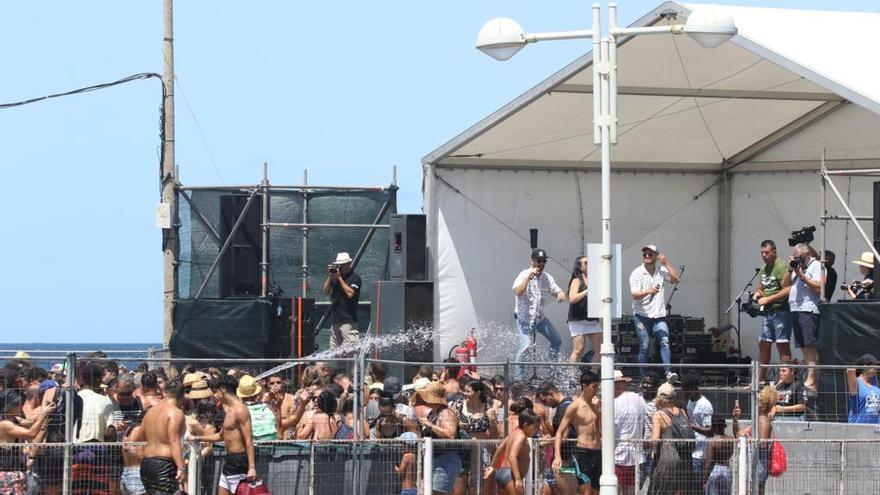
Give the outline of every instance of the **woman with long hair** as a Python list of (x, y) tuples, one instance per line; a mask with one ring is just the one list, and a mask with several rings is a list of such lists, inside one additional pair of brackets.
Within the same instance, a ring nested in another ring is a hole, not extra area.
[(655, 402), (657, 410), (652, 419), (653, 426), (651, 440), (654, 445), (660, 444), (654, 451), (654, 465), (648, 493), (654, 495), (696, 494), (699, 490), (693, 472), (691, 457), (688, 453), (692, 451), (693, 443), (682, 439), (680, 432), (690, 426), (686, 411), (674, 405), (676, 393), (673, 384), (665, 383), (659, 387)]
[(575, 261), (570, 280), (568, 292), (569, 303), (568, 324), (572, 339), (573, 349), (570, 358), (570, 362), (580, 362), (584, 351), (586, 337), (590, 340), (593, 350), (592, 363), (597, 364), (600, 358), (599, 352), (602, 336), (602, 328), (597, 318), (589, 318), (587, 305), (588, 293), (588, 278), (587, 273), (588, 261), (586, 256), (580, 256)]
[[(773, 433), (771, 412), (773, 412), (778, 400), (778, 392), (774, 387), (767, 385), (758, 394), (759, 423), (759, 429), (757, 437), (758, 442), (758, 491), (760, 495), (764, 494), (765, 486), (769, 473), (770, 450), (772, 446), (772, 437)], [(755, 437), (752, 426), (747, 427), (740, 432), (738, 420), (741, 414), (740, 407), (735, 407), (732, 412), (732, 427), (734, 436), (741, 435)]]
[[(24, 399), (19, 391), (14, 389), (0, 390), (0, 444), (12, 444), (27, 440), (32, 441), (39, 436), (44, 435), (48, 427), (48, 418), (54, 410), (54, 404), (45, 405), (41, 415), (35, 418), (27, 429), (19, 424), (19, 418), (23, 415), (22, 407)], [(25, 472), (26, 468), (21, 448), (6, 446), (0, 448), (0, 493), (18, 495), (24, 495), (27, 489)]]
[[(457, 413), (459, 438), (471, 438), (485, 440), (498, 437), (497, 420), (495, 411), (491, 409), (492, 399), (489, 389), (484, 383), (478, 380), (462, 380), (461, 398), (451, 403), (450, 407)], [(481, 473), (484, 468), (489, 466), (491, 459), (491, 454), (487, 444), (481, 444), (476, 448), (463, 451), (462, 456), (463, 471), (461, 477), (463, 482), (462, 489), (467, 486), (470, 473)], [(484, 492), (490, 484), (486, 483), (483, 488)]]

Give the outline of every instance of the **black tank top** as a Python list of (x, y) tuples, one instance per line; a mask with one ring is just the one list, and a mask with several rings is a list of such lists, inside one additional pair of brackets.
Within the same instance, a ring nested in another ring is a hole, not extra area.
[[(597, 321), (599, 318), (588, 318), (588, 297), (585, 297), (577, 303), (569, 305), (569, 308), (567, 321)], [(578, 277), (578, 293), (588, 289), (582, 278)]]

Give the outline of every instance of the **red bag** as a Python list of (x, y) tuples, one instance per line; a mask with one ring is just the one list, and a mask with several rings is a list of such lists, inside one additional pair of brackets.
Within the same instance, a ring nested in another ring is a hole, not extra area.
[(787, 469), (787, 456), (782, 444), (774, 437), (773, 443), (771, 447), (769, 465), (769, 476), (774, 477), (778, 477), (785, 473)]
[(235, 495), (272, 495), (262, 480), (254, 480), (252, 483), (245, 480), (239, 483), (235, 492)]

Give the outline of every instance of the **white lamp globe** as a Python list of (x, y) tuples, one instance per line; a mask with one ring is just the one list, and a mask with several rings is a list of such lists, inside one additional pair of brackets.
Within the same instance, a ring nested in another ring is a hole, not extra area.
[(508, 60), (526, 45), (523, 28), (515, 21), (509, 18), (500, 17), (492, 19), (483, 25), (478, 35), (476, 44), (476, 48), (497, 60), (502, 61)]
[(716, 48), (728, 40), (738, 32), (732, 15), (724, 9), (714, 5), (702, 5), (695, 8), (688, 17), (684, 30), (692, 39), (705, 48)]

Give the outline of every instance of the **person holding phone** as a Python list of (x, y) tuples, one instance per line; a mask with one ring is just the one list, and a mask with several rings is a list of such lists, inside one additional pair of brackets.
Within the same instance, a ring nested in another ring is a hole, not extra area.
[[(667, 311), (664, 290), (664, 282), (679, 283), (679, 272), (655, 244), (647, 244), (641, 248), (643, 263), (632, 271), (629, 281), (633, 299), (632, 308), (636, 330), (640, 342), (639, 349), (639, 362), (643, 364), (648, 361), (648, 351), (652, 333), (660, 348), (660, 352), (667, 380), (673, 382), (677, 381), (677, 375), (671, 372), (671, 353), (669, 343), (669, 329), (666, 321)], [(644, 367), (640, 371), (644, 377)]]

